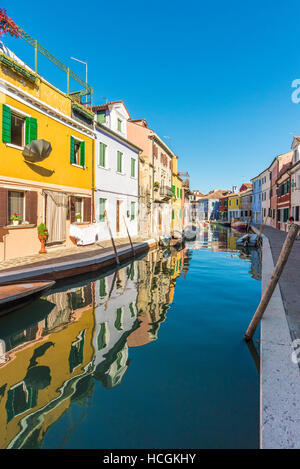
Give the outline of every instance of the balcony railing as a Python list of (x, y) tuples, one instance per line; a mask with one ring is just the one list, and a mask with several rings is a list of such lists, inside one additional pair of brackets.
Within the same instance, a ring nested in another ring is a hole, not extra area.
[(164, 198), (165, 199), (169, 199), (173, 197), (173, 191), (171, 187), (167, 186), (162, 186), (160, 189), (160, 196)]

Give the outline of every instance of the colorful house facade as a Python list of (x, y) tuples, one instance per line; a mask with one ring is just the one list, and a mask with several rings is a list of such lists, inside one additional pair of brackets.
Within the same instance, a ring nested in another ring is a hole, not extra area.
[(99, 227), (98, 237), (100, 240), (111, 239), (107, 224), (106, 214), (114, 237), (127, 237), (127, 228), (131, 236), (136, 236), (138, 232), (139, 186), (139, 148), (127, 140), (127, 121), (130, 116), (122, 100), (93, 107), (95, 115), (95, 220)]
[[(93, 127), (93, 114), (31, 70), (28, 66), (3, 46), (0, 52), (1, 63), (0, 68), (0, 120), (2, 127), (2, 137), (0, 143), (0, 259), (6, 259), (38, 253), (40, 246), (36, 226), (44, 222), (49, 230), (48, 245), (73, 246), (73, 241), (70, 237), (70, 225), (75, 223), (90, 224), (92, 219), (93, 157), (94, 134)], [(12, 222), (17, 217), (18, 225)]]
[(172, 230), (182, 231), (183, 227), (183, 191), (182, 180), (178, 174), (178, 157), (174, 156), (172, 160), (172, 189), (173, 193), (172, 210)]

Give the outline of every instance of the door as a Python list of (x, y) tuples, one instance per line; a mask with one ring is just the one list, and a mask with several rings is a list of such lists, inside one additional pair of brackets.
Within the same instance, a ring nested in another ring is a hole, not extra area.
[(119, 234), (120, 230), (120, 200), (117, 200), (116, 203), (116, 233)]
[(67, 205), (67, 198), (66, 194), (49, 191), (47, 191), (45, 195), (45, 221), (48, 232), (47, 244), (51, 244), (60, 243), (64, 242), (66, 238), (66, 227)]

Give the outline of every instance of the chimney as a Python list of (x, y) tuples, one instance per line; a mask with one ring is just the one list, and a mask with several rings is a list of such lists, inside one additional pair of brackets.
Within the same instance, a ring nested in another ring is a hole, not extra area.
[(232, 188), (232, 192), (235, 193), (237, 192), (237, 186), (233, 186)]

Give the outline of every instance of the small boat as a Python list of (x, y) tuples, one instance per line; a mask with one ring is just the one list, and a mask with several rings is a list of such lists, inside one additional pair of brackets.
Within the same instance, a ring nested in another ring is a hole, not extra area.
[(159, 237), (159, 245), (162, 247), (169, 247), (170, 245), (171, 237), (168, 235), (163, 235)]
[(238, 231), (245, 231), (247, 228), (247, 222), (246, 222), (239, 220), (233, 220), (231, 223), (231, 228)]
[(236, 241), (237, 246), (238, 245), (241, 245), (247, 247), (257, 247), (259, 243), (259, 236), (256, 234), (246, 234), (244, 235)]
[(191, 241), (195, 239), (196, 239), (198, 229), (197, 228), (195, 225), (189, 225), (184, 228), (184, 236), (186, 240)]
[(41, 280), (39, 281), (22, 281), (15, 283), (4, 284), (0, 285), (0, 316), (17, 309), (22, 307), (26, 305), (32, 301), (36, 298), (38, 298), (55, 284), (55, 281), (47, 281)]

